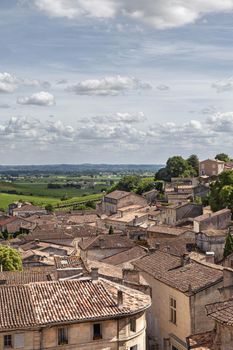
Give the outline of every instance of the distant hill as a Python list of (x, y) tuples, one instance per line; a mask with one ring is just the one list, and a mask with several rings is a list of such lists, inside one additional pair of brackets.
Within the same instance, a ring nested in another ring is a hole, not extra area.
[(88, 175), (104, 173), (122, 174), (133, 173), (140, 173), (151, 172), (153, 173), (165, 165), (157, 164), (96, 164), (91, 164), (88, 163), (84, 164), (67, 164), (45, 165), (0, 165), (0, 174), (5, 174), (13, 176), (27, 174), (25, 175), (52, 174), (72, 174), (72, 173), (84, 175)]

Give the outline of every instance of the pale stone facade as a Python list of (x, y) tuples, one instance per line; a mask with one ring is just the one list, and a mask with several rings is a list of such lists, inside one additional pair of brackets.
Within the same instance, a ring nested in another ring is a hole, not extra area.
[[(112, 350), (146, 350), (146, 337), (145, 333), (146, 327), (145, 313), (139, 313), (132, 317), (136, 322), (135, 332), (130, 330), (130, 317), (102, 321), (78, 323), (74, 324), (62, 324), (58, 326), (50, 326), (35, 330), (28, 330), (24, 332), (20, 331), (6, 332), (0, 334), (0, 350), (10, 349), (4, 345), (4, 336), (8, 335), (12, 336), (12, 349), (37, 350), (42, 350), (49, 349), (53, 350), (57, 349), (66, 350), (101, 350), (105, 349)], [(62, 327), (67, 328), (68, 340), (68, 344), (60, 345), (58, 343), (58, 329)], [(93, 340), (93, 325), (97, 323), (101, 324), (102, 339)]]
[(217, 176), (224, 171), (225, 165), (226, 164), (222, 161), (221, 161), (214, 159), (206, 159), (208, 160), (201, 161), (199, 164), (199, 174), (200, 176), (205, 175), (212, 177), (213, 176)]

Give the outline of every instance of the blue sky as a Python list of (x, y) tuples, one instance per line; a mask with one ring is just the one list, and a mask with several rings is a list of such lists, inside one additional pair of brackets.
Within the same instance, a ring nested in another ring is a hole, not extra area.
[(178, 1), (164, 0), (59, 0), (0, 0), (0, 163), (6, 164), (83, 163), (158, 163), (165, 162), (170, 155), (179, 154), (185, 157), (193, 153), (198, 154), (200, 158), (212, 157), (222, 151), (232, 154), (233, 134), (233, 0)]

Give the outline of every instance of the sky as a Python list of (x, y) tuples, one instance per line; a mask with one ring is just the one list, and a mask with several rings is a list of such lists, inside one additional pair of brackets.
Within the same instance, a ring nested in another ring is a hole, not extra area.
[(113, 163), (157, 164), (165, 163), (168, 157), (175, 155), (186, 157), (196, 153), (201, 159), (214, 157), (217, 153), (224, 152), (233, 156), (233, 0), (58, 0), (0, 0), (0, 164)]

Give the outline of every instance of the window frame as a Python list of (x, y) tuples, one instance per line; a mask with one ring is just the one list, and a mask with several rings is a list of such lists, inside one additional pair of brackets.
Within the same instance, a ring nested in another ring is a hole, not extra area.
[[(92, 326), (93, 338), (92, 336), (93, 340), (99, 340), (103, 339), (102, 328), (102, 323), (94, 323)], [(98, 326), (99, 326), (99, 335), (95, 335), (95, 327)]]
[(137, 326), (136, 322), (137, 324), (136, 320), (137, 321), (135, 317), (134, 317), (130, 318), (129, 324), (130, 326), (130, 332), (132, 332), (136, 333), (137, 327)]
[[(68, 331), (68, 327), (59, 327), (57, 330), (57, 342), (58, 346), (66, 345), (69, 344), (69, 338)], [(64, 332), (63, 333), (61, 336), (60, 332)]]
[[(8, 349), (6, 348), (10, 349), (8, 348), (13, 348), (13, 339), (12, 334), (5, 334), (3, 340), (3, 349)], [(10, 342), (8, 345), (8, 341), (5, 340), (9, 340), (10, 338)]]
[(170, 318), (170, 322), (175, 325), (177, 325), (177, 300), (172, 296), (170, 296), (169, 300), (169, 304)]

